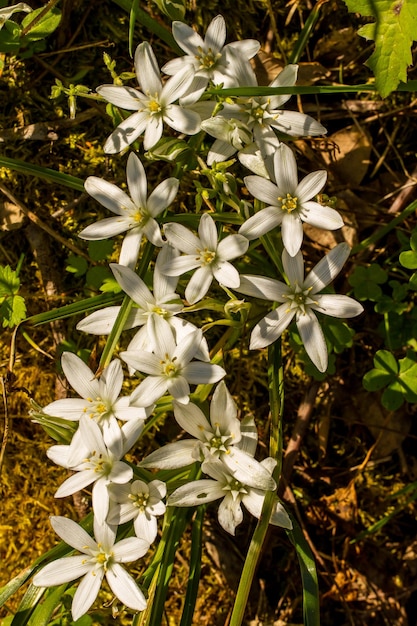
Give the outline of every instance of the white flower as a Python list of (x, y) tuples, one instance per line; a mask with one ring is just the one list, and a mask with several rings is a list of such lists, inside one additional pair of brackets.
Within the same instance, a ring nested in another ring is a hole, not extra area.
[(142, 611), (147, 607), (147, 602), (143, 593), (139, 588), (134, 580), (120, 564), (135, 561), (145, 555), (149, 548), (149, 543), (144, 538), (130, 537), (115, 543), (116, 535), (115, 530), (106, 524), (98, 524), (95, 519), (94, 528), (95, 540), (75, 522), (64, 517), (56, 516), (50, 518), (52, 526), (61, 539), (83, 554), (61, 558), (43, 567), (34, 577), (33, 584), (39, 587), (46, 587), (55, 586), (70, 582), (78, 578), (83, 577), (75, 593), (72, 604), (72, 613), (73, 621), (77, 620), (87, 612), (96, 598), (105, 576), (111, 590), (120, 601), (134, 611)]
[(14, 5), (10, 6), (0, 9), (0, 30), (2, 29), (6, 21), (9, 20), (13, 13), (21, 11), (28, 13), (32, 11), (32, 9), (27, 3), (21, 2)]
[(148, 416), (148, 412), (142, 409), (129, 406), (129, 396), (119, 397), (123, 382), (123, 374), (121, 362), (117, 359), (112, 361), (108, 367), (103, 370), (102, 375), (98, 379), (89, 367), (76, 355), (66, 351), (62, 356), (61, 361), (62, 368), (68, 381), (81, 398), (68, 398), (55, 401), (44, 407), (43, 412), (50, 416), (54, 416), (73, 421), (78, 421), (82, 415), (86, 415), (98, 423), (102, 430), (105, 443), (111, 446), (112, 440), (120, 438), (120, 430), (117, 420), (145, 420)]
[(138, 256), (141, 240), (143, 235), (157, 247), (162, 247), (164, 243), (162, 239), (159, 226), (155, 218), (167, 208), (173, 201), (178, 191), (179, 181), (173, 177), (163, 180), (147, 198), (147, 180), (144, 168), (140, 160), (135, 154), (131, 153), (128, 160), (126, 173), (130, 196), (125, 192), (115, 185), (92, 175), (85, 180), (85, 188), (88, 194), (118, 216), (104, 219), (88, 226), (79, 233), (80, 237), (87, 240), (99, 240), (108, 238), (127, 231), (120, 253), (120, 264), (134, 268)]
[[(222, 499), (218, 511), (218, 519), (221, 526), (229, 533), (234, 535), (236, 526), (242, 522), (243, 516), (241, 504), (253, 515), (259, 519), (261, 513), (266, 491), (273, 491), (276, 487), (271, 475), (277, 462), (269, 457), (259, 464), (267, 475), (271, 477), (273, 487), (265, 487), (264, 474), (258, 482), (253, 475), (251, 485), (239, 479), (219, 460), (214, 460), (204, 463), (203, 469), (211, 478), (191, 482), (175, 490), (168, 499), (168, 506), (195, 506)], [(270, 520), (272, 524), (281, 526), (288, 529), (292, 529), (292, 523), (282, 504), (277, 500)], [(247, 455), (253, 466), (256, 461)]]
[(262, 348), (274, 342), (288, 326), (294, 317), (307, 353), (319, 371), (323, 372), (327, 369), (328, 357), (325, 339), (315, 311), (338, 318), (349, 318), (359, 314), (364, 310), (360, 304), (348, 296), (332, 294), (319, 294), (339, 273), (350, 253), (349, 245), (341, 242), (327, 254), (310, 272), (304, 279), (304, 263), (301, 251), (292, 258), (284, 248), (282, 259), (285, 273), (289, 281), (288, 285), (280, 281), (260, 276), (249, 275), (241, 276), (241, 283), (237, 291), (255, 297), (277, 302), (282, 304), (268, 314), (254, 328), (251, 336), (250, 349)]
[(239, 480), (251, 482), (256, 474), (256, 482), (262, 474), (266, 485), (273, 486), (270, 476), (252, 457), (248, 458), (248, 453), (253, 455), (256, 449), (257, 436), (253, 417), (248, 417), (240, 422), (237, 418), (237, 408), (223, 380), (216, 388), (210, 406), (210, 417), (209, 421), (199, 407), (192, 403), (186, 405), (173, 401), (175, 418), (181, 427), (195, 438), (183, 440), (166, 445), (152, 453), (140, 462), (141, 467), (156, 467), (160, 469), (177, 469), (198, 461), (206, 461), (212, 459), (221, 459)]
[(242, 63), (246, 63), (259, 51), (260, 43), (255, 40), (248, 40), (238, 41), (225, 45), (226, 35), (226, 27), (224, 18), (219, 14), (212, 20), (207, 29), (204, 40), (197, 32), (187, 25), (179, 21), (174, 21), (172, 25), (173, 36), (179, 46), (186, 54), (181, 57), (172, 60), (162, 67), (162, 71), (170, 75), (174, 75), (184, 70), (184, 67), (188, 68), (193, 79), (186, 95), (182, 97), (181, 102), (189, 104), (199, 99), (210, 81), (215, 84), (220, 84), (231, 87), (236, 82), (233, 59), (230, 55), (230, 50), (234, 49), (240, 57)]
[(251, 240), (262, 236), (277, 226), (281, 224), (283, 245), (291, 256), (295, 256), (300, 249), (303, 237), (302, 221), (318, 228), (333, 230), (343, 227), (343, 220), (337, 211), (312, 200), (322, 189), (327, 179), (327, 173), (323, 170), (310, 173), (298, 183), (297, 164), (293, 152), (287, 145), (281, 144), (277, 149), (274, 158), (274, 171), (276, 183), (259, 176), (248, 176), (244, 179), (246, 187), (253, 196), (269, 205), (248, 219), (239, 229), (239, 233)]
[(134, 519), (134, 527), (136, 536), (144, 539), (151, 544), (155, 539), (157, 535), (157, 522), (156, 517), (164, 514), (166, 507), (162, 500), (166, 495), (166, 485), (162, 481), (156, 480), (146, 483), (140, 480), (136, 480), (131, 483), (123, 485), (116, 485), (114, 484), (109, 486), (109, 493), (111, 501), (109, 514), (107, 519), (108, 523), (119, 525)]
[(171, 276), (177, 276), (191, 270), (198, 268), (189, 282), (185, 291), (185, 296), (190, 304), (197, 302), (206, 294), (214, 277), (221, 284), (227, 287), (236, 288), (240, 282), (239, 273), (229, 261), (244, 254), (247, 250), (249, 243), (247, 239), (241, 235), (236, 234), (227, 236), (219, 242), (216, 226), (213, 219), (207, 212), (201, 216), (198, 231), (198, 237), (182, 225), (174, 223), (165, 224), (165, 235), (170, 243), (185, 254), (173, 260), (171, 264), (162, 267), (162, 271)]
[(144, 149), (149, 150), (158, 142), (162, 135), (164, 122), (178, 132), (192, 135), (200, 131), (201, 117), (195, 112), (174, 104), (189, 88), (192, 78), (187, 69), (175, 74), (163, 85), (161, 81), (159, 68), (154, 54), (151, 47), (146, 41), (137, 47), (135, 55), (135, 71), (142, 91), (130, 87), (114, 85), (103, 85), (97, 88), (97, 92), (112, 104), (127, 110), (135, 111), (116, 128), (107, 140), (104, 146), (105, 152), (113, 154), (121, 151), (136, 140), (144, 132)]
[(48, 449), (47, 456), (54, 462), (75, 472), (59, 487), (54, 497), (65, 497), (79, 491), (94, 482), (92, 493), (92, 503), (95, 517), (101, 522), (105, 521), (109, 506), (108, 485), (113, 482), (120, 484), (128, 482), (133, 476), (132, 468), (120, 460), (130, 449), (138, 439), (143, 428), (143, 421), (135, 422), (127, 422), (120, 430), (119, 438), (114, 440), (107, 446), (104, 441), (102, 433), (97, 423), (85, 415), (80, 418), (79, 426), (69, 446), (61, 445), (55, 445)]
[[(327, 130), (312, 117), (296, 111), (285, 111), (280, 108), (290, 99), (291, 95), (272, 95), (246, 98), (242, 97), (237, 99), (233, 104), (225, 103), (219, 115), (230, 120), (239, 120), (253, 135), (254, 140), (260, 149), (263, 157), (273, 154), (280, 143), (276, 133), (293, 136), (313, 136), (325, 134)], [(246, 87), (257, 87), (257, 79), (251, 67), (246, 63), (242, 63), (237, 52), (231, 49), (230, 54), (233, 58), (235, 69), (238, 75), (239, 86)], [(231, 150), (231, 145), (227, 139), (218, 138), (214, 143), (208, 157), (208, 164), (212, 163), (214, 159), (225, 160), (231, 156), (237, 149)], [(288, 65), (282, 71), (268, 86), (273, 87), (295, 86), (298, 70), (298, 65)], [(210, 120), (202, 124), (203, 129), (210, 133), (213, 126)]]
[(135, 406), (148, 406), (154, 403), (168, 391), (176, 400), (185, 404), (189, 402), (190, 389), (189, 384), (205, 384), (218, 382), (227, 373), (220, 366), (206, 362), (192, 361), (201, 346), (202, 332), (198, 330), (185, 336), (181, 342), (177, 344), (170, 328), (166, 325), (162, 327), (154, 353), (143, 351), (134, 351), (122, 352), (120, 355), (123, 360), (136, 370), (148, 374), (147, 378), (142, 381), (131, 396), (131, 404)]
[[(130, 269), (120, 265), (110, 264), (116, 280), (137, 306), (131, 310), (124, 326), (124, 330), (141, 327), (129, 344), (127, 350), (144, 350), (150, 352), (154, 349), (156, 342), (155, 338), (159, 335), (161, 325), (169, 324), (179, 344), (187, 334), (197, 331), (197, 327), (193, 324), (177, 317), (184, 307), (179, 297), (175, 292), (179, 276), (169, 277), (161, 271), (162, 267), (172, 262), (180, 253), (167, 243), (159, 252), (154, 268), (153, 277), (153, 293), (147, 286), (142, 279)], [(77, 330), (99, 335), (105, 335), (111, 332), (120, 310), (120, 306), (113, 306), (104, 308), (91, 314), (77, 324)], [(207, 361), (210, 359), (207, 342), (203, 336), (196, 358)]]

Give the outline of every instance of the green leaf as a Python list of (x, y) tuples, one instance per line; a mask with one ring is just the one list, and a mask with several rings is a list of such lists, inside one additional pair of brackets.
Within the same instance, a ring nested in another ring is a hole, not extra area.
[(81, 257), (74, 255), (69, 255), (67, 259), (67, 263), (65, 269), (67, 271), (71, 273), (76, 277), (80, 277), (84, 275), (88, 269), (88, 265), (87, 260)]
[(23, 30), (29, 27), (30, 29), (27, 33), (22, 39), (23, 41), (28, 42), (38, 41), (44, 39), (55, 31), (59, 24), (61, 19), (61, 13), (58, 8), (55, 7), (50, 10), (31, 28), (30, 25), (34, 20), (39, 15), (44, 11), (44, 7), (34, 10), (23, 19), (22, 24)]
[(185, 15), (186, 5), (184, 0), (153, 0), (158, 7), (161, 11), (163, 13), (172, 20), (178, 20), (183, 21)]
[(94, 288), (95, 289), (100, 290), (103, 284), (106, 279), (111, 279), (113, 276), (110, 271), (107, 267), (99, 266), (90, 268), (87, 272), (86, 277), (86, 284)]
[(10, 53), (15, 52), (20, 48), (20, 36), (21, 30), (20, 26), (11, 20), (7, 20), (4, 25), (0, 32), (0, 52)]
[(402, 266), (408, 269), (416, 269), (417, 267), (417, 252), (413, 250), (410, 250), (402, 252), (399, 256), (399, 260)]
[(15, 271), (11, 269), (9, 265), (5, 266), (0, 266), (0, 297), (4, 297), (17, 294), (20, 286), (20, 280), (17, 275)]
[(352, 274), (349, 278), (349, 282), (354, 288), (354, 297), (360, 300), (370, 300), (374, 301), (379, 299), (382, 294), (382, 291), (379, 285), (385, 283), (388, 277), (388, 273), (377, 264), (372, 264), (368, 267), (357, 266)]
[(24, 297), (17, 295), (10, 297), (6, 298), (0, 305), (0, 318), (2, 318), (2, 323), (3, 327), (7, 327), (7, 326), (11, 328), (17, 325), (26, 318), (26, 307)]
[(411, 45), (416, 38), (417, 22), (417, 16), (415, 0), (344, 0), (350, 12), (357, 12), (366, 17), (373, 17), (375, 21), (360, 28), (358, 34), (366, 39), (375, 41), (375, 49), (367, 63), (374, 73), (377, 88), (383, 98), (395, 90), (401, 81), (407, 83), (407, 67), (412, 64)]
[(109, 240), (93, 240), (88, 242), (88, 254), (90, 258), (94, 261), (100, 261), (105, 260), (112, 254), (113, 248), (113, 241)]

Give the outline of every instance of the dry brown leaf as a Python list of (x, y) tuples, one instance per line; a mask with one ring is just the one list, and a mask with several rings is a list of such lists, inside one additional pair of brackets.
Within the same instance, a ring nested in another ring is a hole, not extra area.
[(24, 215), (20, 208), (13, 203), (7, 200), (3, 201), (0, 201), (0, 231), (9, 231), (14, 230), (21, 227), (22, 223), (23, 223)]
[(371, 147), (371, 143), (366, 133), (355, 127), (349, 126), (331, 135), (328, 139), (335, 145), (336, 149), (331, 152), (322, 152), (323, 159), (326, 163), (341, 181), (358, 187), (367, 172), (370, 163)]

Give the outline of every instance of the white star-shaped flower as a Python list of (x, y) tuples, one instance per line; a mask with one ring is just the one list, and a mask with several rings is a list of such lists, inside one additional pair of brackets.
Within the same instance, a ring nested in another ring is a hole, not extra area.
[(201, 118), (197, 113), (173, 103), (187, 91), (193, 79), (187, 68), (173, 76), (163, 85), (157, 61), (149, 43), (143, 42), (138, 47), (135, 54), (135, 69), (138, 81), (143, 91), (129, 87), (116, 85), (103, 85), (97, 88), (97, 92), (109, 102), (123, 109), (135, 111), (116, 128), (107, 140), (104, 146), (105, 152), (112, 154), (119, 152), (135, 141), (138, 137), (144, 133), (144, 149), (149, 150), (158, 142), (162, 135), (164, 123), (180, 133), (191, 135), (197, 133), (200, 129)]
[(147, 602), (143, 593), (134, 580), (120, 564), (135, 561), (145, 555), (149, 548), (149, 542), (142, 538), (130, 537), (117, 542), (115, 529), (104, 523), (100, 525), (95, 519), (94, 526), (95, 540), (75, 522), (64, 517), (56, 516), (51, 517), (51, 523), (55, 531), (63, 541), (82, 554), (61, 558), (43, 567), (34, 577), (33, 584), (39, 587), (47, 587), (61, 585), (83, 577), (75, 593), (72, 603), (72, 615), (74, 622), (84, 615), (90, 608), (97, 596), (104, 577), (107, 581), (111, 590), (120, 601), (134, 611), (142, 611), (147, 607)]
[[(211, 478), (193, 481), (175, 490), (168, 499), (168, 506), (196, 506), (217, 500), (222, 499), (218, 511), (218, 519), (221, 526), (229, 533), (234, 535), (236, 527), (243, 521), (243, 515), (241, 504), (253, 515), (259, 519), (261, 512), (266, 492), (274, 490), (276, 486), (271, 476), (277, 461), (270, 457), (259, 463), (249, 455), (247, 455), (247, 476), (251, 478), (250, 482), (240, 479), (221, 460), (211, 460), (203, 464), (203, 471)], [(270, 523), (289, 529), (293, 528), (292, 523), (282, 504), (277, 500), (271, 516)], [(263, 473), (257, 473), (256, 469), (259, 465), (262, 469)], [(265, 476), (269, 476), (271, 483), (265, 482)]]
[(131, 394), (131, 405), (142, 407), (149, 406), (155, 402), (167, 392), (171, 394), (177, 401), (185, 404), (189, 403), (190, 384), (207, 384), (217, 382), (227, 374), (222, 367), (207, 362), (193, 361), (200, 348), (202, 337), (202, 330), (197, 330), (185, 336), (180, 343), (177, 343), (169, 326), (161, 326), (156, 345), (153, 353), (138, 350), (123, 352), (119, 355), (129, 366), (148, 375)]
[(47, 455), (53, 462), (74, 472), (57, 490), (54, 497), (64, 497), (71, 495), (93, 483), (92, 494), (92, 503), (95, 517), (101, 522), (105, 521), (108, 512), (109, 504), (108, 485), (112, 483), (122, 484), (128, 482), (133, 476), (132, 467), (120, 460), (136, 442), (143, 429), (144, 420), (127, 422), (120, 430), (119, 439), (114, 439), (108, 446), (104, 441), (102, 433), (97, 423), (84, 414), (80, 419), (79, 427), (74, 435), (70, 445), (55, 445), (48, 449)]
[(292, 258), (284, 248), (282, 262), (289, 284), (261, 276), (249, 275), (241, 276), (241, 283), (237, 291), (255, 297), (281, 303), (278, 307), (266, 315), (254, 328), (251, 335), (250, 349), (262, 348), (273, 343), (288, 326), (294, 317), (306, 351), (316, 367), (323, 373), (328, 367), (328, 355), (324, 335), (315, 312), (341, 318), (349, 318), (360, 314), (363, 310), (362, 305), (346, 295), (326, 294), (320, 293), (339, 273), (350, 253), (349, 245), (341, 242), (327, 254), (310, 272), (305, 279), (304, 274), (304, 263), (301, 251)]
[(229, 87), (236, 83), (233, 58), (229, 55), (232, 48), (239, 56), (242, 63), (247, 63), (259, 51), (260, 43), (255, 40), (248, 40), (236, 41), (225, 45), (226, 35), (226, 27), (224, 18), (219, 14), (212, 20), (207, 29), (204, 39), (189, 26), (179, 21), (174, 21), (172, 25), (173, 36), (179, 46), (186, 54), (170, 61), (162, 67), (162, 71), (172, 76), (187, 68), (193, 78), (186, 95), (181, 98), (181, 102), (189, 104), (198, 100), (210, 82)]
[(107, 519), (108, 523), (118, 525), (123, 524), (129, 521), (133, 520), (136, 536), (146, 540), (151, 544), (155, 539), (157, 535), (157, 516), (163, 515), (166, 509), (163, 499), (166, 495), (166, 484), (159, 480), (154, 480), (148, 483), (141, 480), (136, 480), (131, 483), (120, 485), (109, 485), (110, 509)]
[(129, 405), (129, 396), (119, 397), (123, 382), (123, 374), (121, 362), (117, 359), (113, 360), (108, 367), (103, 370), (101, 375), (98, 379), (90, 368), (76, 355), (66, 351), (62, 356), (61, 361), (62, 368), (68, 381), (81, 398), (68, 398), (55, 401), (43, 408), (43, 412), (51, 416), (59, 417), (73, 421), (79, 421), (81, 416), (85, 415), (97, 422), (102, 430), (105, 443), (109, 445), (120, 437), (120, 430), (117, 420), (127, 421), (132, 420), (145, 420), (148, 416), (148, 410), (136, 408)]
[(219, 242), (217, 230), (214, 220), (207, 212), (201, 216), (197, 236), (185, 227), (176, 223), (169, 223), (165, 225), (164, 231), (169, 243), (186, 254), (173, 260), (171, 264), (162, 267), (162, 271), (169, 276), (177, 276), (193, 269), (197, 269), (187, 286), (185, 292), (185, 297), (190, 304), (197, 302), (206, 294), (214, 277), (221, 284), (227, 287), (233, 288), (238, 286), (240, 282), (239, 273), (229, 261), (243, 255), (247, 251), (249, 243), (247, 239), (241, 235), (237, 234), (227, 236)]
[(257, 176), (248, 176), (244, 179), (246, 187), (253, 196), (269, 205), (248, 219), (239, 229), (239, 233), (251, 240), (262, 236), (277, 226), (281, 224), (283, 245), (291, 256), (295, 256), (300, 249), (303, 238), (303, 232), (302, 221), (318, 228), (333, 230), (343, 227), (343, 220), (337, 211), (312, 200), (322, 189), (327, 179), (327, 174), (324, 170), (313, 172), (298, 182), (297, 163), (291, 148), (281, 143), (276, 152), (274, 158), (274, 172), (276, 185), (270, 180)]
[(135, 154), (131, 153), (128, 160), (126, 174), (130, 196), (116, 185), (94, 176), (88, 177), (85, 182), (85, 188), (88, 194), (117, 216), (101, 220), (88, 226), (79, 233), (80, 238), (88, 240), (100, 240), (112, 237), (127, 231), (122, 245), (119, 263), (134, 268), (138, 257), (141, 240), (143, 235), (155, 246), (160, 247), (164, 245), (156, 218), (172, 203), (178, 191), (179, 181), (173, 177), (167, 179), (158, 184), (148, 198), (147, 193), (147, 177), (143, 166), (140, 160)]

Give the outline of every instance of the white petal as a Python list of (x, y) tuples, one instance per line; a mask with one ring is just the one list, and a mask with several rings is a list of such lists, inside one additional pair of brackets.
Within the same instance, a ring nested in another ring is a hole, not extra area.
[(269, 205), (278, 206), (278, 197), (281, 195), (277, 186), (271, 181), (258, 176), (251, 176), (253, 175), (245, 177), (244, 181), (246, 186), (250, 193), (256, 198)]
[(142, 381), (141, 383), (131, 395), (131, 404), (141, 407), (147, 407), (153, 404), (167, 392), (168, 384), (166, 377), (149, 376), (149, 377)]
[(300, 213), (301, 218), (307, 223), (318, 228), (321, 228), (331, 230), (335, 230), (342, 227), (344, 223), (342, 218), (338, 212), (331, 208), (312, 201), (308, 201), (303, 203), (301, 212)]
[(83, 489), (89, 485), (97, 479), (97, 473), (92, 469), (90, 470), (85, 470), (79, 471), (71, 476), (65, 480), (55, 493), (55, 497), (59, 498), (68, 496), (73, 494)]
[(115, 563), (109, 569), (106, 574), (107, 581), (112, 591), (120, 601), (131, 609), (137, 611), (141, 611), (146, 610), (147, 602), (143, 593), (139, 588), (132, 577), (119, 565)]
[[(199, 446), (198, 441), (189, 439), (191, 440), (183, 440), (173, 443), (168, 444), (153, 452), (142, 460), (139, 464), (140, 467), (164, 469), (176, 469), (184, 467), (196, 461), (196, 459), (193, 455), (193, 453)], [(176, 406), (180, 406), (186, 409), (191, 403), (187, 405), (176, 402)]]
[(70, 352), (66, 352), (62, 354), (61, 363), (65, 376), (75, 391), (84, 398), (96, 398), (100, 393), (100, 387), (98, 381), (89, 367), (76, 355)]
[(198, 51), (198, 47), (204, 48), (204, 42), (200, 35), (190, 27), (184, 23), (179, 21), (174, 21), (172, 25), (172, 32), (175, 39), (179, 46), (187, 53), (193, 57)]
[(177, 489), (169, 496), (167, 506), (195, 506), (213, 501), (223, 497), (224, 496), (224, 492), (221, 487), (216, 481), (208, 479), (204, 479), (188, 483)]
[(226, 375), (225, 369), (215, 364), (200, 362), (192, 362), (184, 368), (183, 372), (188, 381), (192, 384), (205, 384), (217, 382)]
[(215, 54), (221, 51), (224, 45), (226, 38), (226, 25), (223, 16), (217, 15), (211, 22), (207, 28), (205, 37), (204, 42), (205, 44), (204, 49), (206, 50), (210, 48)]
[[(199, 407), (192, 403), (190, 403), (186, 406), (174, 402), (173, 405), (175, 418), (179, 425), (187, 432), (197, 439), (201, 439), (204, 440), (204, 431), (211, 432), (212, 428), (209, 422)], [(182, 440), (180, 444), (184, 443)], [(194, 442), (194, 447), (196, 443)]]
[(156, 517), (152, 515), (148, 517), (146, 514), (141, 512), (134, 520), (134, 528), (136, 536), (141, 538), (151, 544), (156, 540), (158, 530)]
[(43, 567), (35, 576), (32, 583), (36, 586), (43, 587), (55, 586), (72, 581), (86, 574), (92, 567), (90, 563), (86, 563), (85, 555), (80, 555), (61, 558)]
[(179, 180), (173, 177), (172, 177), (165, 180), (158, 185), (151, 194), (148, 200), (147, 207), (152, 217), (156, 217), (172, 203), (178, 191), (179, 184)]
[[(174, 223), (167, 223), (164, 227), (165, 236), (171, 244), (173, 246), (179, 250), (189, 255), (196, 255), (197, 251), (202, 247), (200, 239), (184, 226)], [(162, 271), (166, 271), (164, 267)]]
[(168, 393), (174, 397), (179, 403), (187, 404), (189, 401), (190, 388), (187, 379), (183, 376), (177, 376), (174, 378), (167, 378), (167, 389)]
[(223, 529), (230, 534), (234, 536), (236, 527), (238, 525), (243, 521), (243, 514), (239, 500), (234, 500), (231, 494), (229, 492), (219, 505), (218, 514), (218, 520)]
[(120, 356), (127, 364), (139, 371), (152, 375), (160, 375), (161, 371), (160, 359), (156, 355), (143, 351), (128, 351), (120, 353)]
[(113, 85), (108, 84), (100, 86), (96, 90), (104, 99), (118, 107), (128, 110), (137, 110), (142, 106), (139, 98), (144, 96), (137, 90), (130, 87)]
[(295, 111), (273, 111), (272, 109), (271, 114), (278, 113), (277, 119), (270, 123), (271, 125), (278, 130), (292, 136), (316, 136), (324, 134), (327, 132), (324, 126), (309, 116)]
[(89, 176), (84, 183), (84, 187), (88, 194), (105, 207), (114, 213), (121, 216), (126, 216), (128, 211), (135, 211), (135, 206), (132, 201), (126, 193), (114, 184), (94, 176)]
[(163, 122), (162, 117), (154, 115), (148, 119), (145, 131), (144, 137), (143, 146), (145, 150), (149, 150), (158, 142), (162, 135), (163, 131)]
[(327, 172), (322, 170), (318, 170), (320, 171), (313, 172), (309, 174), (301, 180), (296, 189), (294, 195), (297, 196), (301, 204), (309, 200), (317, 195), (321, 191), (325, 184), (327, 179)]
[(210, 420), (213, 426), (218, 424), (222, 433), (229, 433), (233, 436), (234, 442), (240, 441), (240, 422), (237, 418), (237, 409), (234, 401), (223, 380), (217, 386), (213, 395), (210, 407)]
[(78, 236), (83, 239), (90, 240), (100, 240), (110, 238), (129, 230), (132, 226), (133, 220), (128, 216), (123, 216), (119, 217), (112, 217), (103, 219), (88, 226), (80, 232)]
[(254, 328), (251, 335), (250, 349), (258, 349), (268, 346), (281, 336), (282, 332), (286, 329), (295, 315), (295, 311), (288, 311), (288, 304), (283, 304), (265, 316)]
[(208, 266), (200, 267), (194, 274), (187, 285), (185, 292), (185, 299), (191, 304), (196, 303), (204, 297), (209, 289), (213, 279), (213, 275), (209, 265)]
[(43, 413), (52, 416), (60, 417), (68, 420), (75, 421), (79, 420), (85, 409), (90, 404), (86, 400), (78, 398), (66, 398), (68, 399), (58, 400), (51, 403), (42, 409)]
[(129, 191), (134, 204), (138, 207), (145, 207), (147, 200), (147, 177), (143, 165), (138, 157), (132, 152), (129, 156), (127, 164), (126, 172)]
[(285, 144), (282, 143), (276, 151), (274, 159), (274, 170), (277, 186), (279, 190), (279, 196), (284, 196), (288, 193), (292, 195), (298, 195), (294, 193), (298, 183), (297, 163), (291, 148)]
[(118, 283), (126, 294), (137, 304), (143, 309), (147, 311), (147, 307), (148, 303), (154, 304), (155, 302), (153, 295), (142, 279), (131, 269), (115, 263), (109, 265)]
[(297, 254), (293, 256), (290, 255), (287, 250), (284, 250), (282, 256), (284, 271), (291, 285), (293, 286), (298, 284), (299, 286), (303, 285), (304, 281), (304, 260), (301, 251), (297, 252)]
[(328, 364), (328, 356), (326, 342), (320, 325), (315, 315), (311, 310), (306, 314), (298, 314), (296, 322), (302, 340), (307, 353), (314, 364), (320, 372), (325, 372)]
[(267, 300), (274, 302), (286, 302), (284, 295), (288, 293), (289, 290), (287, 285), (280, 281), (270, 278), (254, 275), (241, 275), (241, 281), (239, 287), (235, 289), (240, 293)]
[(269, 206), (263, 209), (262, 209), (246, 220), (239, 230), (239, 234), (243, 235), (250, 241), (258, 238), (269, 232), (274, 228), (280, 225), (284, 216), (284, 212), (277, 206)]
[(227, 261), (241, 256), (246, 253), (249, 245), (248, 239), (244, 236), (237, 234), (233, 235), (230, 235), (221, 240), (217, 248), (218, 255), (220, 259)]
[(201, 123), (201, 119), (198, 114), (190, 109), (187, 109), (175, 104), (171, 104), (168, 109), (168, 110), (164, 116), (165, 123), (178, 132), (187, 134), (188, 135), (193, 135), (200, 131)]
[(53, 516), (49, 519), (54, 530), (64, 542), (81, 552), (85, 552), (86, 548), (93, 550), (97, 550), (97, 544), (81, 526), (72, 520), (61, 516)]
[(335, 247), (324, 257), (317, 264), (309, 273), (304, 283), (304, 288), (311, 288), (311, 293), (314, 294), (318, 292), (331, 283), (341, 270), (350, 253), (350, 248), (348, 244), (343, 242), (339, 244)]
[(276, 484), (269, 471), (247, 453), (235, 446), (229, 449), (229, 455), (223, 455), (222, 460), (226, 466), (239, 481), (245, 485), (265, 490), (276, 490)]
[(282, 240), (285, 248), (288, 252), (290, 256), (294, 257), (300, 250), (303, 239), (303, 231), (302, 222), (299, 216), (295, 212), (291, 214), (285, 214), (283, 217), (281, 226), (282, 236)]
[(118, 359), (114, 359), (104, 370), (100, 378), (100, 384), (101, 398), (108, 400), (112, 405), (117, 399), (121, 390), (123, 382), (123, 373), (121, 364)]
[(112, 552), (113, 552), (114, 558), (117, 562), (123, 563), (135, 561), (145, 555), (149, 548), (149, 542), (148, 542), (142, 538), (133, 537), (129, 537), (114, 544)]
[(137, 47), (134, 60), (137, 77), (144, 93), (149, 94), (153, 97), (161, 92), (162, 86), (158, 64), (152, 48), (148, 42), (143, 42)]
[(290, 530), (294, 527), (291, 520), (283, 505), (278, 501), (275, 506), (271, 515), (270, 523), (274, 525), (279, 526)]
[(216, 250), (218, 241), (218, 236), (217, 229), (215, 223), (213, 219), (208, 213), (205, 213), (201, 216), (198, 230), (200, 239), (203, 246), (205, 248), (212, 251)]
[(215, 277), (218, 282), (226, 287), (233, 288), (237, 288), (240, 283), (240, 277), (238, 272), (234, 266), (227, 261), (224, 261), (213, 264), (212, 270)]
[(123, 150), (136, 140), (145, 130), (149, 121), (149, 113), (145, 111), (138, 111), (130, 116), (120, 124), (113, 132), (106, 141), (104, 145), (104, 151), (108, 154), (114, 154)]
[(344, 295), (328, 294), (321, 294), (316, 296), (317, 305), (311, 305), (311, 308), (327, 315), (342, 318), (348, 318), (356, 316), (363, 312), (363, 306), (354, 300), (354, 299)]
[(75, 621), (85, 614), (94, 602), (98, 594), (104, 574), (104, 570), (100, 570), (87, 573), (81, 581), (74, 596), (72, 604), (72, 616)]

